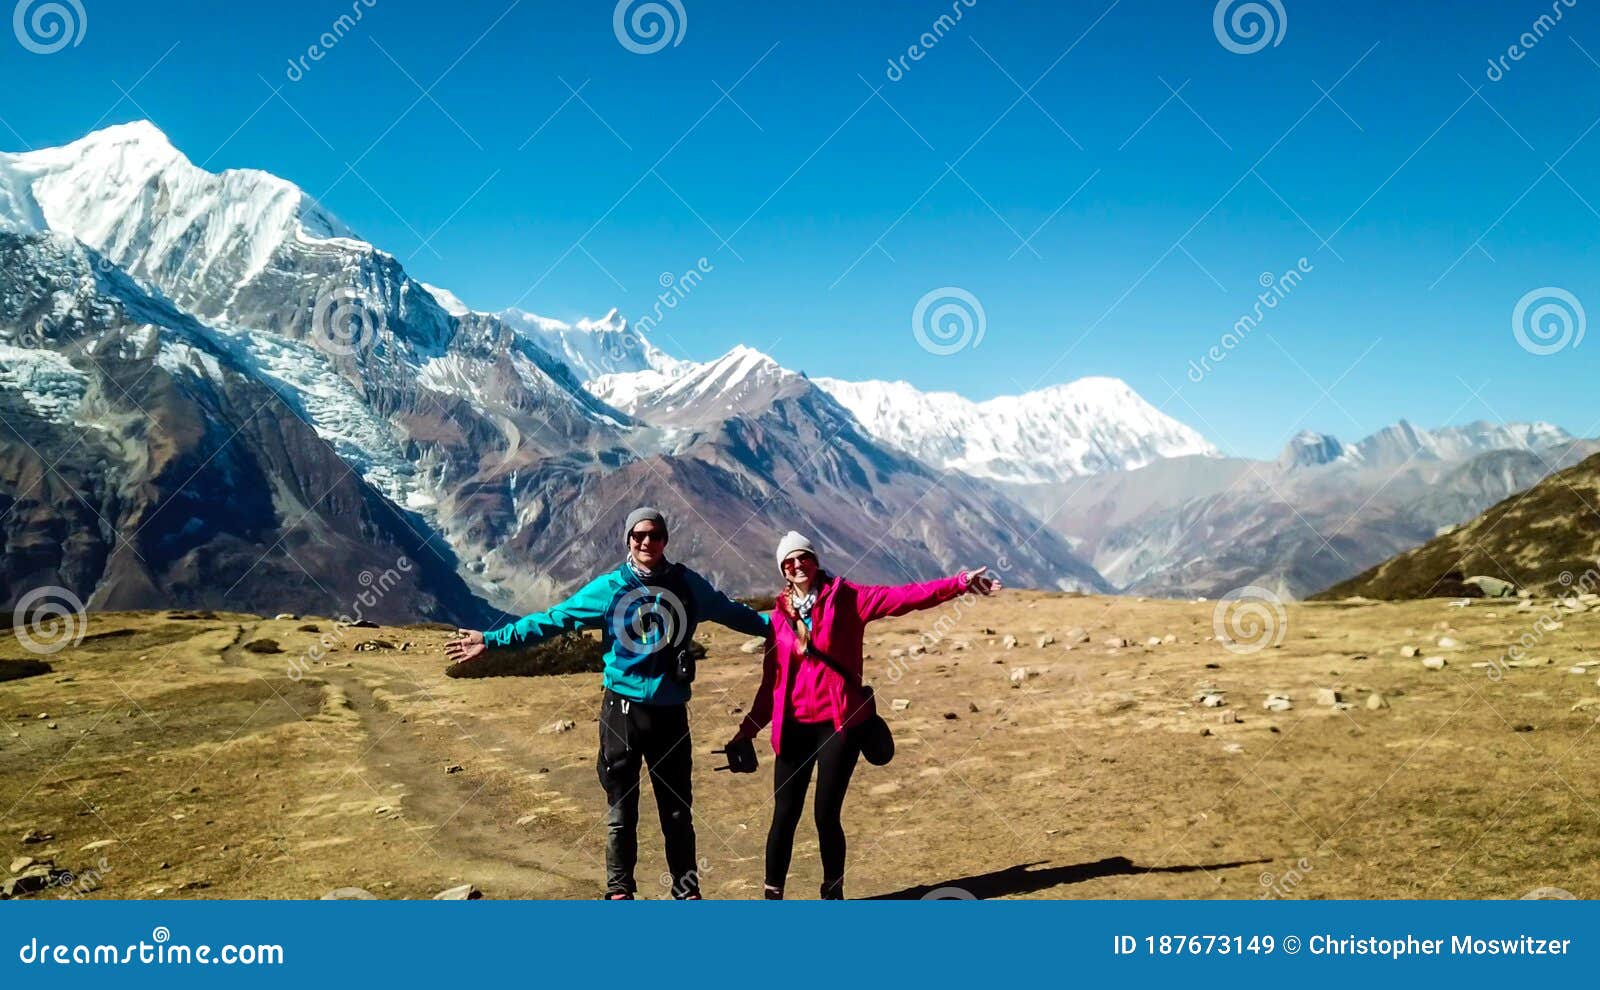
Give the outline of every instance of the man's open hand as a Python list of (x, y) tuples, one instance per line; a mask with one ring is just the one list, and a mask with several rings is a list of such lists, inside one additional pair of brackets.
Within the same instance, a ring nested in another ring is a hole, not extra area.
[(454, 663), (468, 663), (482, 656), (488, 650), (482, 632), (463, 629), (457, 629), (457, 638), (448, 642), (446, 646), (447, 657)]

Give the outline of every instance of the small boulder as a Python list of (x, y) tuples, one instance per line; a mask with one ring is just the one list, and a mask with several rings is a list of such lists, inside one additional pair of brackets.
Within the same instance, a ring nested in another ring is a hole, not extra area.
[(538, 731), (542, 734), (560, 734), (570, 731), (575, 728), (575, 721), (567, 719), (560, 719)]
[(1110, 637), (1104, 640), (1104, 645), (1111, 648), (1124, 648), (1132, 645), (1130, 641), (1122, 637)]
[(1035, 643), (1038, 648), (1044, 648), (1054, 644), (1056, 642), (1055, 637), (1049, 634), (1041, 634)]
[(739, 647), (741, 654), (752, 655), (760, 652), (764, 649), (765, 641), (765, 637), (752, 637), (745, 642)]
[(459, 764), (450, 764), (445, 767), (445, 774), (456, 774), (464, 771), (464, 767)]
[(1213, 693), (1204, 695), (1201, 699), (1202, 706), (1210, 708), (1221, 708), (1225, 703), (1225, 695)]
[(1027, 668), (1023, 667), (1012, 668), (1009, 678), (1013, 685), (1019, 686), (1027, 680), (1029, 675)]
[(18, 874), (37, 864), (35, 858), (28, 856), (18, 856), (12, 860), (9, 866), (9, 872), (13, 874)]
[(1411, 645), (1401, 646), (1400, 653), (1401, 657), (1406, 658), (1413, 658), (1417, 656), (1420, 651), (1418, 647)]
[(1293, 708), (1292, 700), (1287, 696), (1279, 694), (1269, 695), (1263, 705), (1263, 709), (1274, 712), (1282, 712), (1290, 710)]
[(1230, 708), (1222, 711), (1219, 715), (1219, 723), (1224, 725), (1237, 724), (1241, 721), (1236, 711)]
[(891, 707), (893, 711), (900, 712), (907, 710), (910, 703), (909, 699), (897, 698), (892, 700)]
[(1371, 693), (1366, 701), (1366, 708), (1375, 711), (1384, 709), (1389, 707), (1389, 704), (1382, 694), (1375, 693)]
[(1329, 688), (1319, 688), (1317, 691), (1317, 704), (1321, 706), (1330, 707), (1336, 705), (1342, 701), (1342, 697), (1339, 691)]
[(1455, 649), (1460, 647), (1459, 641), (1449, 636), (1443, 636), (1438, 638), (1437, 643), (1438, 647), (1442, 649)]
[(1447, 665), (1448, 661), (1442, 656), (1427, 657), (1423, 659), (1422, 664), (1426, 669), (1435, 670), (1443, 669)]
[(463, 884), (440, 892), (433, 897), (434, 900), (471, 900), (482, 899), (482, 894), (473, 884)]

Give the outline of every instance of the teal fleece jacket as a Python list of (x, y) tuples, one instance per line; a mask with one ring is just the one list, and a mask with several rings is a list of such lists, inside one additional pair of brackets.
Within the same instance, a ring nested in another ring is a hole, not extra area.
[(623, 697), (649, 704), (682, 704), (690, 698), (690, 686), (669, 676), (676, 649), (689, 646), (699, 621), (710, 621), (752, 636), (768, 635), (769, 617), (727, 597), (694, 571), (680, 564), (668, 564), (662, 577), (646, 584), (625, 559), (618, 568), (594, 578), (563, 602), (482, 634), (490, 650), (532, 646), (567, 631), (600, 628), (605, 652), (604, 686)]

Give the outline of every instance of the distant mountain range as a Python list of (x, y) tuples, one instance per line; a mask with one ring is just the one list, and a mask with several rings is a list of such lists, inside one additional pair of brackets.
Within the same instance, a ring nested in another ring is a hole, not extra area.
[(1329, 600), (1357, 596), (1378, 599), (1481, 596), (1483, 586), (1466, 582), (1482, 575), (1535, 595), (1574, 596), (1600, 589), (1600, 471), (1600, 455), (1593, 455), (1553, 474), (1524, 491), (1497, 502), (1476, 517), (1324, 591), (1315, 597)]
[(5, 541), (0, 598), (13, 602), (33, 587), (61, 585), (96, 607), (197, 607), (328, 612), (351, 611), (378, 576), (407, 565), (365, 613), (385, 621), (425, 618), (478, 623), (545, 604), (623, 555), (621, 522), (632, 505), (653, 501), (674, 516), (673, 551), (736, 593), (769, 592), (779, 580), (769, 549), (786, 528), (811, 530), (829, 563), (863, 581), (902, 581), (1002, 561), (1011, 584), (1073, 590), (1212, 596), (1244, 583), (1267, 583), (1295, 596), (1339, 581), (1530, 484), (1584, 447), (1547, 424), (1415, 429), (1404, 423), (1348, 447), (1333, 437), (1296, 436), (1276, 463), (1230, 459), (1116, 379), (1090, 378), (981, 403), (900, 383), (812, 379), (744, 346), (706, 363), (666, 353), (615, 312), (573, 325), (522, 311), (476, 312), (446, 289), (416, 282), (394, 256), (363, 240), (290, 182), (253, 169), (210, 173), (192, 164), (151, 124), (111, 126), (64, 147), (0, 156), (0, 525)]

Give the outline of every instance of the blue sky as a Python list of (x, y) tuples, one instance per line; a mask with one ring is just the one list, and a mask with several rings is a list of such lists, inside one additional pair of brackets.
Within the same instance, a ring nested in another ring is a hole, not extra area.
[[(1403, 417), (1424, 426), (1487, 419), (1546, 419), (1591, 436), (1600, 432), (1593, 391), (1600, 339), (1540, 356), (1518, 345), (1511, 319), (1520, 298), (1544, 286), (1566, 290), (1600, 319), (1600, 13), (1579, 1), (1491, 80), (1488, 70), (1553, 4), (1505, 0), (1426, 5), (1283, 0), (1279, 42), (1250, 53), (1231, 52), (1214, 32), (1215, 3), (1136, 0), (764, 4), (684, 0), (680, 43), (646, 55), (628, 50), (613, 32), (614, 2), (459, 1), (445, 6), (387, 0), (248, 5), (85, 0), (82, 43), (42, 56), (0, 34), (0, 148), (63, 144), (98, 125), (149, 116), (198, 164), (265, 169), (293, 180), (424, 280), (450, 288), (475, 308), (521, 307), (559, 318), (651, 310), (664, 272), (683, 273), (704, 256), (713, 270), (655, 334), (666, 348), (702, 360), (743, 342), (814, 375), (896, 378), (981, 399), (1090, 375), (1115, 375), (1231, 453), (1271, 457), (1293, 429), (1318, 429), (1353, 439)], [(910, 320), (920, 298), (945, 286), (972, 293), (986, 314), (982, 343), (943, 356), (918, 347)], [(1189, 369), (1257, 304), (1263, 273), (1283, 274), (1305, 258), (1309, 272), (1200, 382)], [(888, 67), (955, 5), (963, 16), (892, 81)], [(288, 67), (353, 7), (363, 16), (320, 60)]]

